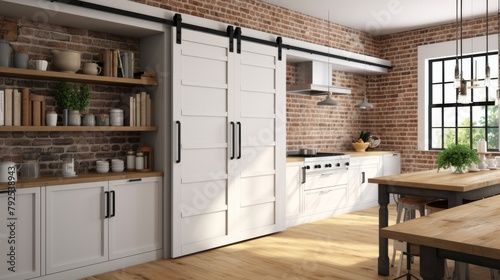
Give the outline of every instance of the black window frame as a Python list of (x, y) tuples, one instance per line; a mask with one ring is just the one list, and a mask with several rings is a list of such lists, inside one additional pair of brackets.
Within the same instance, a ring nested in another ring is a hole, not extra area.
[[(472, 132), (474, 128), (484, 128), (484, 139), (488, 139), (488, 128), (498, 128), (500, 133), (500, 126), (488, 126), (488, 106), (495, 106), (495, 101), (487, 101), (475, 102), (473, 97), (471, 104), (462, 104), (457, 102), (453, 103), (445, 103), (445, 85), (449, 84), (453, 84), (453, 81), (446, 81), (445, 72), (445, 61), (456, 60), (456, 57), (446, 57), (444, 58), (429, 59), (428, 62), (428, 105), (427, 109), (428, 119), (428, 125), (427, 129), (428, 133), (428, 150), (445, 150), (445, 129), (455, 129), (455, 143), (458, 143), (458, 128), (467, 128), (471, 130), (469, 142), (470, 147), (474, 149), (473, 144), (473, 134)], [(436, 148), (432, 147), (433, 141), (432, 110), (434, 108), (442, 108), (441, 113), (441, 117), (442, 123), (440, 127), (441, 129), (441, 138), (442, 148)], [(484, 105), (485, 111), (485, 123), (484, 127), (473, 126), (473, 107), (480, 107)], [(457, 125), (459, 120), (458, 115), (458, 107), (469, 107), (470, 109), (469, 115), (470, 119), (469, 127)], [(470, 73), (474, 74), (474, 59), (476, 58), (489, 56), (489, 61), (491, 61), (491, 55), (498, 55), (498, 52), (484, 52), (470, 55), (463, 55), (461, 59), (471, 59), (470, 68)], [(455, 127), (446, 127), (444, 124), (444, 112), (446, 107), (451, 108), (455, 108)], [(433, 85), (442, 85), (441, 93), (443, 102), (440, 104), (433, 104)], [(434, 73), (433, 64), (436, 62), (441, 62), (441, 82), (433, 82)], [(496, 92), (491, 92), (487, 86), (485, 91), (486, 100), (490, 100), (490, 94), (496, 94)], [(498, 77), (496, 77), (491, 79), (491, 84), (498, 83)], [(455, 89), (455, 101), (458, 97), (458, 89)], [(484, 79), (479, 79), (479, 81), (484, 83)], [(470, 81), (468, 81), (468, 86), (470, 85)], [(473, 94), (474, 89), (472, 89), (472, 96)], [(499, 151), (497, 150), (489, 150), (490, 151)]]

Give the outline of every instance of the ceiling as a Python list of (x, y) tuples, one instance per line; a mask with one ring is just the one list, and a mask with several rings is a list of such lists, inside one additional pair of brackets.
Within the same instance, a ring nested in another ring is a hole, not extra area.
[[(327, 20), (330, 16), (330, 21), (375, 35), (385, 35), (447, 23), (456, 21), (456, 0), (450, 0), (342, 0), (261, 0), (264, 2), (282, 7)], [(486, 1), (470, 0), (465, 0), (463, 3), (463, 19), (485, 17), (486, 11)], [(489, 15), (496, 15), (498, 10), (498, 1), (489, 1)]]

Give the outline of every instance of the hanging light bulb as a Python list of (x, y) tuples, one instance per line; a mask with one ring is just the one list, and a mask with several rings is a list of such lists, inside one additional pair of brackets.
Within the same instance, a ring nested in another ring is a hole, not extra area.
[(459, 94), (457, 101), (458, 103), (465, 104), (469, 104), (471, 103), (471, 99), (468, 93), (467, 92), (467, 81), (462, 78), (460, 83)]

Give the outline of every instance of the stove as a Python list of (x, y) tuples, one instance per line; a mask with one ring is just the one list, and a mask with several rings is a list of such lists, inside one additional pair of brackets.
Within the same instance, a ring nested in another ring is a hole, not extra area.
[(300, 157), (304, 159), (304, 170), (306, 173), (319, 172), (325, 171), (332, 170), (348, 169), (350, 162), (350, 156), (340, 153), (318, 153), (314, 155), (288, 154), (288, 157)]

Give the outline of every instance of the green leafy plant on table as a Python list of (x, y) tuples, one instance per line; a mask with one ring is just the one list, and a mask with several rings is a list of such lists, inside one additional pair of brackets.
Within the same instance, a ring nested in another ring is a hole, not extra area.
[(461, 144), (452, 144), (447, 148), (440, 152), (437, 159), (438, 173), (441, 168), (446, 169), (452, 167), (454, 168), (454, 173), (465, 173), (472, 162), (477, 164), (479, 162), (479, 158), (475, 150), (471, 149), (469, 146)]

